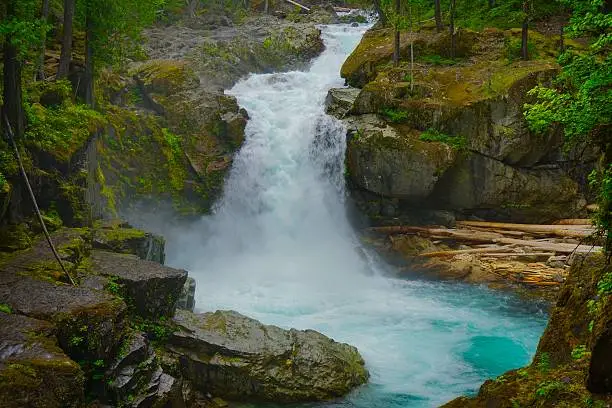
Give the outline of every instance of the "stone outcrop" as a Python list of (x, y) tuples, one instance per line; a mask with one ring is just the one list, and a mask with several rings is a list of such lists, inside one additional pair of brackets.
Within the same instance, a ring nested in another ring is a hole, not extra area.
[(418, 202), (423, 200), (431, 194), (439, 179), (453, 163), (457, 154), (450, 146), (442, 143), (430, 143), (419, 140), (418, 133), (411, 135), (406, 129), (398, 128), (384, 123), (370, 121), (371, 117), (367, 116), (351, 123), (352, 130), (349, 137), (347, 149), (347, 168), (352, 181), (360, 187), (376, 194), (402, 199), (411, 202)]
[(441, 179), (432, 195), (432, 199), (444, 208), (457, 210), (470, 209), (473, 214), (484, 218), (501, 217), (505, 219), (536, 223), (548, 222), (561, 218), (569, 218), (583, 209), (586, 203), (576, 182), (569, 178), (566, 173), (557, 166), (547, 166), (528, 168), (519, 168), (507, 165), (500, 161), (478, 154), (472, 154), (458, 160)]
[(165, 262), (165, 258), (164, 247), (165, 243), (163, 237), (130, 227), (127, 225), (120, 225), (107, 228), (102, 228), (94, 230), (93, 243), (93, 248), (119, 253), (133, 254), (144, 260), (148, 260), (162, 264)]
[(121, 294), (127, 301), (134, 313), (145, 318), (155, 319), (161, 317), (171, 317), (176, 308), (176, 304), (181, 293), (187, 277), (187, 272), (165, 266), (155, 262), (142, 260), (134, 255), (120, 254), (95, 250), (92, 254), (92, 268), (96, 273), (113, 279), (113, 283), (117, 285), (117, 294)]
[[(39, 236), (31, 248), (3, 256), (0, 262), (0, 399), (2, 406), (69, 407), (82, 406), (86, 386), (89, 394), (105, 399), (110, 398), (122, 403), (137, 396), (133, 407), (151, 406), (151, 398), (160, 401), (171, 400), (180, 388), (180, 382), (161, 370), (148, 340), (133, 332), (134, 319), (147, 322), (151, 318), (161, 321), (174, 314), (177, 299), (185, 282), (187, 272), (165, 267), (158, 263), (141, 259), (146, 233), (123, 226), (93, 232), (87, 229), (61, 229), (51, 235), (67, 268), (79, 286), (73, 286), (65, 282), (65, 275), (55, 260), (44, 239)], [(158, 340), (163, 333), (163, 328), (149, 323), (138, 323)], [(92, 250), (92, 246), (102, 244), (130, 254)], [(158, 252), (163, 254), (163, 240), (158, 240)], [(104, 383), (112, 383), (116, 388), (105, 390)]]
[(179, 310), (174, 320), (179, 330), (174, 333), (169, 342), (169, 349), (178, 354), (184, 375), (197, 387), (232, 400), (261, 400), (285, 402), (325, 400), (341, 396), (367, 381), (368, 373), (364, 366), (364, 361), (354, 347), (334, 341), (315, 331), (284, 330), (275, 326), (264, 325), (257, 321), (232, 311), (218, 311), (213, 313), (195, 314)]
[[(444, 53), (448, 43), (448, 34), (424, 29), (414, 34), (404, 33), (402, 39), (404, 56), (413, 40), (416, 60), (414, 71), (407, 62), (391, 68), (388, 63), (393, 55), (391, 30), (370, 30), (342, 67), (342, 75), (350, 85), (362, 87), (360, 92), (350, 89), (331, 90), (326, 101), (328, 112), (342, 118), (348, 129), (346, 171), (357, 207), (367, 214), (371, 224), (413, 219), (415, 210), (452, 211), (459, 218), (474, 217), (520, 222), (542, 222), (585, 215), (584, 188), (579, 185), (586, 173), (568, 175), (566, 159), (562, 157), (563, 134), (557, 127), (543, 133), (532, 132), (523, 116), (524, 105), (534, 100), (527, 92), (538, 84), (549, 84), (559, 69), (550, 53), (550, 39), (536, 33), (533, 40), (542, 56), (534, 61), (506, 61), (506, 43), (515, 39), (519, 33), (515, 31), (486, 30), (481, 33), (460, 30), (457, 59), (450, 59)], [(595, 154), (583, 159), (587, 167), (595, 165)], [(418, 224), (433, 218), (427, 215)]]

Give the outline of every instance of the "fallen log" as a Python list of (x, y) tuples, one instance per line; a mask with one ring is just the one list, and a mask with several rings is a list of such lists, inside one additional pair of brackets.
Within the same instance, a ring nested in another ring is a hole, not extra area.
[(553, 224), (558, 225), (586, 225), (591, 226), (592, 224), (592, 220), (590, 219), (560, 219)]
[[(440, 251), (421, 253), (420, 256), (427, 257), (451, 257), (456, 255), (467, 254), (482, 254), (493, 253), (497, 251), (502, 251), (506, 253), (510, 248), (506, 246), (500, 246), (496, 248), (489, 247), (485, 248), (481, 248), (458, 250), (454, 250)], [(516, 255), (521, 255), (521, 253), (512, 253)]]
[(553, 256), (556, 254), (553, 252), (503, 252), (501, 253), (484, 253), (483, 256), (492, 257), (502, 257), (506, 256), (510, 257), (521, 256)]
[(501, 234), (489, 232), (482, 232), (465, 229), (449, 229), (433, 227), (401, 226), (388, 226), (384, 227), (374, 227), (369, 229), (370, 231), (389, 235), (400, 234), (422, 234), (434, 239), (454, 239), (467, 241), (491, 243), (494, 239), (504, 237)]
[(306, 11), (310, 12), (310, 8), (304, 6), (292, 0), (284, 0), (287, 2), (294, 5), (299, 7), (305, 10)]
[(554, 235), (564, 237), (573, 237), (584, 238), (593, 234), (594, 230), (593, 228), (589, 228), (584, 225), (564, 225), (562, 226), (556, 225), (520, 224), (504, 223), (477, 221), (458, 221), (456, 224), (463, 227), (470, 227), (485, 228), (491, 230), (499, 230), (520, 231), (533, 234), (546, 235)]
[(585, 253), (601, 251), (602, 247), (601, 246), (581, 245), (561, 243), (546, 242), (515, 239), (502, 237), (496, 240), (495, 242), (501, 244), (515, 244), (517, 245), (535, 248), (543, 251), (547, 251), (563, 253)]

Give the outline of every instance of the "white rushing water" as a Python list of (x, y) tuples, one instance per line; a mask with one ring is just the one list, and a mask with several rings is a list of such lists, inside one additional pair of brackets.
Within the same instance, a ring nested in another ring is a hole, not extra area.
[(170, 264), (187, 268), (198, 281), (196, 303), (199, 310), (233, 309), (266, 323), (287, 327), (316, 329), (333, 338), (357, 346), (364, 357), (371, 374), (371, 383), (345, 399), (324, 406), (385, 407), (431, 407), (464, 393), (474, 391), (484, 379), (528, 362), (545, 324), (545, 317), (510, 297), (465, 285), (385, 278), (385, 267), (365, 255), (345, 216), (343, 181), (345, 130), (340, 122), (324, 114), (323, 102), (328, 89), (344, 85), (338, 73), (343, 62), (366, 29), (337, 25), (322, 28), (327, 49), (306, 72), (253, 75), (237, 84), (230, 92), (249, 113), (246, 142), (237, 155), (221, 201), (214, 214), (197, 224), (197, 234), (186, 234), (169, 254)]

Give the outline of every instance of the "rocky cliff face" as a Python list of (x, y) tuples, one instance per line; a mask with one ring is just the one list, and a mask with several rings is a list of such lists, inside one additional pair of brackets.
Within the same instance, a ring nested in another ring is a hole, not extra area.
[[(571, 178), (566, 170), (572, 154), (562, 155), (563, 137), (558, 129), (542, 134), (532, 132), (523, 118), (523, 106), (531, 101), (528, 91), (536, 85), (550, 82), (557, 71), (552, 41), (536, 33), (534, 37), (538, 50), (538, 59), (531, 61), (512, 60), (508, 44), (519, 34), (515, 31), (486, 30), (481, 33), (461, 31), (458, 38), (458, 58), (450, 59), (444, 54), (449, 42), (448, 34), (424, 31), (403, 34), (401, 55), (409, 61), (409, 44), (413, 42), (416, 62), (413, 70), (406, 62), (395, 68), (389, 66), (392, 50), (392, 32), (384, 29), (369, 32), (343, 66), (342, 73), (348, 83), (361, 89), (331, 90), (328, 99), (328, 111), (344, 119), (348, 126), (347, 172), (358, 206), (375, 222), (383, 222), (390, 217), (408, 222), (420, 222), (411, 215), (415, 207), (436, 210), (450, 210), (460, 217), (472, 216), (520, 222), (544, 222), (554, 219), (576, 216), (584, 211), (584, 176)], [(596, 155), (581, 158), (592, 166)]]
[(532, 364), (524, 368), (510, 371), (496, 379), (485, 382), (480, 389), (478, 395), (472, 398), (462, 397), (447, 403), (444, 408), (468, 408), (485, 407), (489, 408), (540, 407), (607, 407), (612, 401), (612, 370), (609, 363), (612, 350), (611, 334), (612, 326), (612, 268), (601, 255), (590, 255), (575, 262), (563, 287), (546, 329), (541, 339)]
[(231, 165), (234, 152), (242, 145), (248, 114), (244, 109), (240, 109), (234, 97), (224, 94), (223, 89), (231, 87), (236, 81), (252, 72), (257, 73), (299, 68), (323, 50), (323, 44), (319, 31), (312, 22), (293, 22), (269, 16), (250, 17), (238, 25), (228, 21), (212, 25), (208, 16), (190, 18), (182, 24), (152, 28), (144, 34), (148, 40), (145, 48), (149, 58), (143, 62), (135, 62), (124, 72), (107, 72), (102, 85), (110, 102), (107, 108), (110, 122), (97, 141), (98, 183), (102, 198), (110, 213), (128, 210), (135, 203), (145, 203), (149, 209), (163, 207), (169, 202), (181, 214), (196, 214), (208, 211), (221, 192), (225, 175)]

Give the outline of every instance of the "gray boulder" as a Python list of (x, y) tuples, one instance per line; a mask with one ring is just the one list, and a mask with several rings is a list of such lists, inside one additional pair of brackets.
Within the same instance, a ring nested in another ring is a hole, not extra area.
[(429, 196), (439, 179), (452, 164), (457, 154), (456, 150), (443, 143), (431, 142), (424, 142), (418, 139), (420, 132), (413, 132), (405, 133), (394, 127), (377, 124), (376, 115), (362, 115), (355, 124), (348, 143), (347, 154), (347, 162), (350, 178), (358, 186), (368, 191), (388, 197), (398, 198), (411, 202), (418, 202)]
[(344, 117), (352, 108), (355, 101), (360, 93), (360, 89), (348, 87), (350, 88), (333, 88), (329, 90), (325, 101), (326, 111), (329, 114), (338, 118)]
[(576, 183), (572, 180), (559, 168), (552, 166), (544, 166), (528, 169), (518, 168), (507, 165), (502, 162), (476, 153), (472, 153), (458, 161), (439, 182), (432, 196), (439, 202), (452, 209), (493, 210), (499, 214), (505, 213), (505, 218), (523, 222), (544, 222), (562, 218), (570, 218), (581, 210), (586, 204)]
[(82, 359), (92, 361), (108, 358), (112, 353), (115, 345), (119, 339), (123, 330), (126, 306), (123, 301), (103, 292), (83, 287), (74, 287), (70, 285), (52, 283), (27, 277), (4, 273), (0, 272), (0, 302), (9, 306), (16, 313), (39, 319), (54, 322), (57, 328), (57, 338), (62, 349), (72, 358), (76, 360)]
[(259, 400), (281, 402), (310, 401), (323, 400), (339, 397), (347, 393), (353, 388), (366, 382), (369, 375), (356, 348), (333, 340), (313, 330), (300, 331), (295, 329), (285, 330), (275, 326), (266, 325), (233, 311), (218, 311), (214, 313), (195, 314), (179, 310), (174, 320), (179, 329), (170, 339), (168, 347), (172, 352), (179, 354), (184, 377), (192, 382), (197, 389), (232, 400)]
[(114, 290), (128, 299), (128, 303), (134, 312), (143, 317), (148, 318), (168, 317), (173, 315), (176, 308), (177, 301), (181, 293), (187, 277), (187, 271), (167, 267), (155, 262), (141, 260), (137, 256), (94, 250), (92, 254), (93, 269), (97, 273), (104, 276), (114, 277), (114, 283), (118, 285)]

